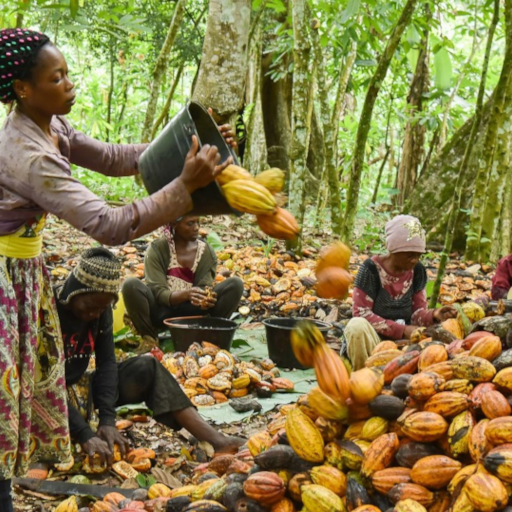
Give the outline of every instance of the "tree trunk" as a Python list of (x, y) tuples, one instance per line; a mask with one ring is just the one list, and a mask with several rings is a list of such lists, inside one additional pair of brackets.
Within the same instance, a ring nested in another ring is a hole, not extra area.
[(345, 100), (348, 83), (357, 55), (358, 43), (356, 39), (352, 39), (350, 48), (346, 57), (340, 68), (339, 73), (338, 87), (337, 89), (335, 103), (332, 115), (333, 137), (334, 144), (333, 149), (335, 165), (337, 166), (338, 158), (338, 143), (339, 127), (344, 115)]
[[(317, 75), (318, 93), (318, 97), (320, 101), (320, 108), (322, 128), (324, 137), (325, 173), (327, 177), (329, 189), (332, 231), (337, 235), (341, 235), (342, 219), (340, 187), (336, 165), (336, 140), (337, 132), (334, 128), (334, 125), (339, 126), (339, 118), (336, 116), (334, 124), (329, 102), (327, 84), (327, 78), (324, 64), (325, 60), (320, 43), (317, 27), (312, 30), (312, 37), (315, 60), (317, 65), (316, 69)], [(338, 94), (344, 98), (347, 80), (340, 79), (337, 96)], [(337, 101), (341, 102), (338, 97)]]
[(148, 103), (142, 131), (142, 142), (150, 142), (153, 123), (156, 113), (157, 104), (163, 80), (165, 78), (169, 60), (169, 56), (184, 15), (186, 0), (177, 0), (172, 19), (165, 39), (155, 64), (150, 91), (150, 95)]
[(115, 62), (114, 47), (113, 47), (115, 40), (111, 36), (110, 41), (110, 75), (108, 96), (107, 105), (107, 121), (108, 125), (106, 131), (106, 142), (110, 142), (110, 129), (112, 118), (112, 102), (114, 90), (115, 82)]
[(272, 55), (265, 55), (262, 60), (262, 75), (263, 85), (261, 97), (262, 97), (262, 108), (266, 142), (268, 154), (268, 166), (275, 167), (288, 171), (290, 167), (291, 123), (291, 105), (292, 81), (289, 75), (276, 81), (269, 76), (270, 66), (272, 59)]
[[(422, 174), (421, 187), (416, 187), (404, 207), (404, 212), (418, 217), (429, 234), (428, 238), (433, 241), (443, 242), (445, 233), (446, 223), (441, 223), (439, 213), (448, 210), (455, 192), (455, 184), (457, 180), (473, 124), (474, 115), (457, 130), (439, 153), (433, 156), (428, 166)], [(470, 207), (474, 181), (477, 169), (475, 159), (471, 157), (465, 175), (461, 207), (466, 209)], [(476, 154), (481, 151), (483, 141), (492, 103), (492, 96), (484, 105), (477, 136), (473, 150)], [(464, 229), (465, 222), (464, 215), (459, 215), (459, 220), (456, 224), (456, 231), (454, 241), (454, 249), (461, 251), (464, 247), (465, 236)]]
[[(292, 140), (290, 156), (291, 163), (289, 185), (289, 205), (291, 213), (296, 217), (298, 222), (302, 227), (305, 210), (305, 188), (308, 128), (308, 103), (311, 77), (309, 71), (310, 48), (307, 36), (306, 5), (306, 0), (293, 0), (292, 5), (292, 17), (294, 41), (293, 56), (294, 69), (293, 76), (292, 103)], [(289, 244), (290, 247), (299, 245), (298, 240), (296, 244)]]
[(407, 0), (406, 4), (397, 23), (388, 40), (385, 48), (380, 58), (375, 72), (370, 81), (361, 115), (354, 147), (354, 154), (351, 169), (351, 177), (347, 195), (346, 212), (342, 232), (342, 239), (348, 243), (352, 234), (358, 205), (361, 177), (363, 169), (366, 143), (371, 124), (373, 109), (379, 92), (396, 49), (403, 33), (410, 21), (415, 7), (419, 0)]
[(243, 106), (245, 82), (247, 69), (247, 56), (250, 25), (251, 4), (250, 0), (210, 0), (207, 26), (199, 72), (192, 96), (193, 100), (198, 101), (214, 110), (219, 123), (229, 122), (232, 126), (236, 126), (236, 119)]
[[(506, 175), (506, 180), (505, 187), (501, 223), (501, 254), (506, 255), (512, 252), (512, 242), (511, 244), (512, 236), (512, 172), (509, 171)], [(508, 162), (510, 164), (510, 153), (511, 149), (509, 145)]]
[(491, 258), (491, 247), (496, 245), (497, 226), (501, 215), (503, 211), (503, 203), (507, 173), (511, 173), (509, 165), (509, 159), (510, 143), (512, 136), (512, 78), (509, 78), (507, 93), (505, 99), (503, 111), (503, 117), (497, 137), (495, 156), (490, 172), (486, 194), (485, 206), (483, 211), (480, 253), (480, 260), (485, 262), (494, 260), (495, 262), (497, 258)]
[(470, 223), (465, 255), (467, 259), (480, 260), (482, 256), (482, 223), (486, 199), (488, 192), (489, 177), (492, 173), (492, 169), (498, 134), (503, 124), (505, 103), (509, 79), (512, 73), (510, 65), (512, 58), (512, 0), (505, 0), (505, 17), (506, 27), (505, 50), (501, 74), (495, 90), (494, 100), (483, 147), (483, 151), (480, 155), (478, 162), (478, 167), (472, 203)]
[(423, 158), (425, 139), (425, 126), (416, 121), (416, 114), (422, 111), (424, 95), (428, 89), (429, 81), (429, 66), (428, 62), (429, 48), (429, 36), (430, 20), (432, 16), (428, 3), (425, 8), (426, 14), (426, 25), (420, 45), (420, 50), (407, 101), (407, 112), (408, 118), (405, 130), (401, 161), (397, 177), (397, 188), (400, 192), (396, 197), (397, 204), (402, 206), (412, 191), (417, 181), (419, 168)]
[(250, 46), (250, 57), (248, 60), (248, 73), (246, 93), (246, 105), (250, 105), (250, 111), (246, 129), (246, 145), (244, 153), (244, 166), (253, 174), (257, 174), (267, 168), (267, 150), (264, 129), (261, 92), (262, 90), (262, 28), (261, 23), (257, 23), (252, 36)]
[(154, 139), (159, 128), (169, 114), (170, 106), (183, 72), (184, 68), (184, 63), (181, 63), (177, 71), (170, 88), (164, 105), (161, 111), (159, 116), (154, 123), (152, 128), (150, 140)]
[[(475, 113), (469, 137), (467, 141), (465, 152), (461, 163), (455, 186), (455, 193), (452, 201), (447, 223), (443, 252), (441, 254), (440, 262), (429, 305), (430, 308), (435, 308), (436, 306), (449, 255), (452, 249), (455, 227), (460, 210), (464, 182), (472, 152), (477, 138), (482, 116), (486, 81), (489, 59), (494, 34), (499, 18), (499, 0), (495, 0), (494, 7), (494, 16), (489, 30), (485, 56), (483, 64)], [(505, 1), (512, 4), (512, 0)]]

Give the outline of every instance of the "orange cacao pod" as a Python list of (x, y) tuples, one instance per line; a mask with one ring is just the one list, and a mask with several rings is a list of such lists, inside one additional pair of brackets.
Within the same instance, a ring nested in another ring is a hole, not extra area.
[(502, 393), (498, 391), (489, 391), (482, 395), (481, 409), (487, 418), (493, 419), (510, 415), (512, 411), (509, 403)]
[(309, 405), (317, 415), (329, 420), (342, 421), (348, 417), (348, 409), (346, 405), (341, 402), (334, 399), (324, 393), (319, 387), (314, 387), (308, 394), (308, 399)]
[(489, 333), (486, 331), (477, 331), (471, 333), (464, 339), (464, 343), (463, 346), (464, 350), (470, 350), (476, 342), (485, 337), (489, 336)]
[(411, 471), (409, 468), (397, 467), (391, 467), (375, 472), (372, 477), (372, 484), (375, 489), (382, 494), (386, 494), (396, 485), (400, 483), (411, 483)]
[(319, 297), (329, 299), (343, 299), (347, 296), (349, 288), (353, 280), (352, 275), (345, 269), (337, 267), (327, 267), (319, 272), (317, 275), (316, 292)]
[(445, 347), (440, 345), (434, 344), (436, 345), (431, 345), (422, 350), (418, 363), (418, 370), (422, 371), (434, 364), (446, 361), (448, 360), (448, 353)]
[(416, 372), (420, 354), (420, 351), (410, 351), (394, 359), (387, 364), (386, 365), (383, 370), (385, 384), (390, 384), (396, 376), (403, 374), (411, 374)]
[(333, 351), (326, 343), (319, 345), (315, 345), (313, 350), (314, 358), (314, 366), (318, 384), (324, 393), (336, 400), (344, 402), (349, 398), (349, 379), (347, 370), (340, 356)]
[(426, 443), (435, 441), (443, 436), (448, 431), (448, 424), (443, 417), (438, 414), (429, 412), (414, 412), (406, 417), (402, 425), (401, 425), (403, 433), (414, 441)]
[(272, 506), (271, 511), (272, 512), (296, 512), (295, 506), (291, 500), (287, 498), (283, 498)]
[(422, 372), (411, 377), (407, 384), (407, 388), (410, 398), (411, 396), (414, 400), (423, 401), (427, 401), (439, 391), (445, 380), (436, 373)]
[(381, 436), (371, 443), (370, 446), (364, 455), (360, 473), (365, 477), (369, 478), (377, 471), (384, 469), (389, 466), (395, 455), (399, 447), (399, 443), (398, 436), (392, 432)]
[(469, 444), (469, 452), (473, 461), (478, 462), (483, 458), (492, 447), (487, 438), (486, 432), (490, 419), (483, 419), (478, 422), (473, 428), (470, 435)]
[(258, 226), (264, 233), (273, 238), (285, 240), (294, 240), (300, 234), (300, 229), (294, 216), (285, 209), (278, 207), (273, 215), (257, 215), (256, 217)]
[(495, 359), (501, 354), (502, 350), (502, 344), (499, 336), (489, 335), (478, 340), (471, 348), (469, 352), (470, 356), (480, 357), (485, 359), (489, 361), (493, 361)]
[(455, 336), (456, 339), (463, 339), (464, 337), (464, 332), (462, 327), (458, 320), (454, 318), (449, 318), (451, 319), (446, 320), (441, 323), (442, 328), (443, 328)]
[(344, 473), (338, 469), (331, 466), (323, 465), (314, 467), (310, 472), (310, 476), (313, 483), (325, 487), (341, 497), (345, 496), (347, 488), (347, 479)]
[(464, 394), (455, 392), (443, 391), (431, 397), (425, 404), (423, 408), (424, 411), (436, 413), (446, 418), (455, 416), (469, 408), (469, 398)]
[(445, 487), (462, 467), (461, 463), (449, 457), (442, 455), (434, 455), (423, 458), (416, 462), (411, 471), (411, 478), (413, 482), (433, 490), (438, 490)]
[(491, 383), (481, 383), (475, 386), (475, 387), (469, 395), (469, 398), (472, 410), (476, 410), (481, 408), (482, 397), (486, 393), (490, 391), (496, 390), (495, 384)]
[(389, 491), (388, 496), (394, 503), (408, 499), (416, 501), (422, 505), (427, 507), (434, 503), (435, 497), (434, 493), (433, 493), (424, 487), (420, 485), (412, 483), (406, 483), (402, 484), (398, 484)]
[(283, 498), (286, 490), (283, 480), (276, 474), (271, 472), (263, 471), (249, 476), (243, 485), (246, 496), (265, 506), (269, 506), (274, 504)]
[(428, 372), (432, 372), (437, 374), (444, 378), (446, 382), (450, 380), (454, 377), (452, 366), (450, 361), (443, 361), (445, 362), (436, 363), (424, 369), (423, 371)]
[(375, 353), (381, 352), (387, 350), (398, 350), (398, 348), (395, 342), (388, 340), (379, 343), (373, 350), (371, 354), (372, 355), (377, 354)]
[(351, 399), (355, 402), (362, 405), (368, 404), (380, 394), (384, 386), (384, 375), (380, 370), (373, 368), (363, 368), (351, 373), (349, 381)]
[(319, 255), (319, 258), (316, 265), (315, 272), (317, 274), (327, 267), (338, 267), (348, 269), (351, 252), (350, 248), (341, 242), (337, 241), (322, 249)]

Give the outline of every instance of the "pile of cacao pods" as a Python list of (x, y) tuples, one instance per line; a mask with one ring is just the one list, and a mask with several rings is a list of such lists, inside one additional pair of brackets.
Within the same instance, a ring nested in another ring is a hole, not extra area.
[(294, 385), (291, 381), (280, 376), (279, 370), (270, 359), (254, 360), (250, 362), (241, 361), (234, 355), (208, 342), (192, 343), (187, 352), (166, 353), (161, 360), (162, 365), (172, 374), (195, 406), (209, 406), (226, 402), (231, 398), (242, 398), (253, 392), (260, 398), (267, 398), (277, 391), (293, 391)]
[(218, 176), (217, 181), (221, 187), (226, 199), (230, 206), (241, 212), (256, 215), (256, 220), (259, 227), (264, 233), (273, 238), (288, 240), (293, 240), (301, 233), (296, 220), (292, 214), (277, 204), (283, 202), (284, 198), (281, 193), (284, 185), (285, 175), (283, 171), (276, 168), (272, 168), (260, 173), (253, 178), (247, 170), (235, 165), (230, 165)]
[(244, 315), (251, 313), (258, 319), (272, 315), (285, 315), (314, 316), (321, 307), (321, 302), (315, 294), (313, 288), (308, 288), (303, 281), (307, 278), (314, 278), (314, 260), (309, 258), (297, 262), (287, 253), (266, 256), (261, 248), (247, 247), (240, 250), (232, 248), (226, 248), (218, 254), (219, 265), (216, 281), (220, 282), (226, 278), (237, 274), (244, 282), (244, 292), (241, 302), (240, 312)]

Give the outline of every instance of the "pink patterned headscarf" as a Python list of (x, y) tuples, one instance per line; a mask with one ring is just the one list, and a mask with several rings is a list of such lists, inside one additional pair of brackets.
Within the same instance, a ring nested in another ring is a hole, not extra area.
[(426, 248), (426, 243), (425, 232), (421, 225), (420, 221), (415, 217), (408, 215), (398, 215), (388, 222), (385, 227), (386, 245), (389, 253), (412, 252), (424, 253)]

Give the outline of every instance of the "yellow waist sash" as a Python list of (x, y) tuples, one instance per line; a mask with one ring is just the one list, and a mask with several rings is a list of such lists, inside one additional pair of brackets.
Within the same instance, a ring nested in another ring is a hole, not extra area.
[(17, 231), (9, 235), (0, 236), (0, 255), (6, 257), (22, 259), (28, 259), (37, 257), (42, 253), (43, 239), (43, 235), (42, 231), (45, 224), (45, 216), (42, 216), (41, 218), (30, 223), (25, 224)]

